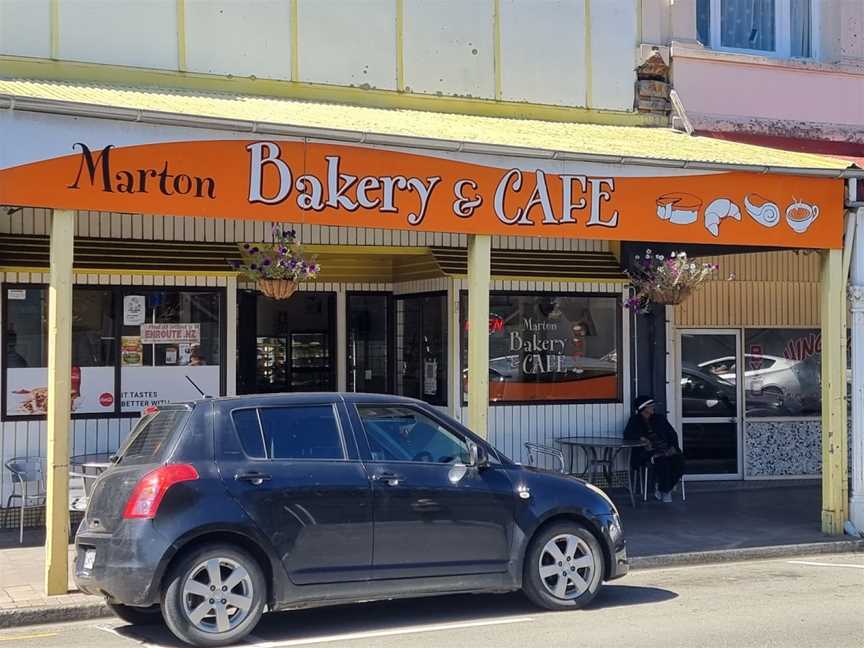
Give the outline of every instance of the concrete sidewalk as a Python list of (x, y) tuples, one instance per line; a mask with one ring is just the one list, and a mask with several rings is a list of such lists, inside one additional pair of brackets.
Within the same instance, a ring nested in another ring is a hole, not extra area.
[[(0, 628), (42, 622), (49, 618), (52, 622), (83, 619), (108, 614), (108, 609), (100, 598), (73, 592), (64, 595), (48, 597), (45, 593), (44, 580), (44, 529), (25, 530), (24, 543), (19, 545), (18, 530), (0, 530)], [(74, 565), (74, 551), (70, 545), (70, 586), (74, 583), (71, 576)]]
[[(616, 492), (615, 499), (622, 517), (634, 569), (852, 551), (864, 551), (864, 541), (842, 536), (826, 536), (819, 531), (821, 499), (818, 482), (795, 484), (742, 482), (721, 484), (691, 483), (684, 503), (678, 494), (672, 505), (651, 501), (632, 508), (628, 500)], [(0, 628), (13, 626), (92, 618), (110, 614), (101, 598), (73, 592), (62, 596), (46, 597), (44, 590), (44, 529), (25, 531), (25, 543), (19, 546), (17, 530), (0, 530)], [(74, 556), (70, 548), (70, 584)]]

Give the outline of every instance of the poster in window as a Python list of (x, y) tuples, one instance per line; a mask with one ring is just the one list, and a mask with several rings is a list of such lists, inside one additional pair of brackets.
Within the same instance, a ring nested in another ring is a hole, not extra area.
[(150, 406), (158, 406), (170, 403), (191, 401), (200, 399), (201, 395), (190, 382), (190, 378), (207, 396), (218, 396), (220, 392), (220, 368), (216, 365), (206, 366), (162, 366), (124, 367), (121, 372), (121, 412), (139, 412)]
[(201, 339), (199, 323), (149, 323), (141, 325), (141, 336), (143, 344), (174, 344), (179, 343), (200, 344)]
[(123, 297), (123, 322), (124, 326), (140, 326), (145, 322), (146, 316), (146, 298), (142, 295), (127, 295)]
[[(112, 413), (114, 409), (114, 367), (73, 367), (70, 384), (72, 414), (97, 414)], [(7, 370), (6, 383), (6, 415), (10, 417), (21, 416), (43, 416), (47, 414), (48, 402), (48, 369), (43, 368), (11, 368)]]
[(140, 336), (121, 336), (121, 366), (141, 366), (143, 363), (143, 347)]

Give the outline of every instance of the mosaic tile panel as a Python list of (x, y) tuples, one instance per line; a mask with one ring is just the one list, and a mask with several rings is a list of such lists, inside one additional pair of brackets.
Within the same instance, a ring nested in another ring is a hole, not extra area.
[[(789, 421), (748, 421), (745, 427), (745, 477), (805, 476), (821, 474), (821, 424), (819, 420), (791, 420)], [(850, 466), (851, 464), (851, 442), (850, 444)]]

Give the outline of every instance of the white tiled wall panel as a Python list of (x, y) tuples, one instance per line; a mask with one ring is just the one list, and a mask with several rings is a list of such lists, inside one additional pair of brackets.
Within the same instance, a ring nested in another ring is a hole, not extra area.
[(456, 2), (445, 0), (404, 0), (404, 59), (406, 88), (414, 92), (435, 93), (485, 98), (495, 98), (493, 39), (493, 2), (489, 0), (463, 0)]
[(51, 55), (50, 32), (50, 0), (1, 0), (0, 5), (0, 54), (18, 56), (47, 58)]
[(391, 90), (396, 90), (396, 36), (395, 0), (299, 0), (297, 23), (303, 27), (298, 34), (299, 81)]
[(634, 0), (594, 0), (590, 3), (591, 59), (591, 103), (589, 107), (616, 110), (633, 110), (633, 95), (635, 84), (636, 53), (638, 33)]
[[(500, 25), (501, 35), (501, 56), (502, 98), (506, 100), (573, 106), (586, 106), (585, 37), (585, 0), (545, 0), (541, 2), (526, 2), (522, 0), (502, 0)], [(554, 14), (555, 20), (548, 19)]]
[(186, 58), (188, 71), (227, 75), (254, 76), (261, 78), (289, 80), (291, 76), (291, 18), (290, 3), (279, 0), (258, 0), (254, 3), (231, 0), (192, 0), (185, 3), (186, 21)]
[(177, 10), (175, 0), (64, 0), (58, 3), (59, 33), (59, 58), (67, 60), (176, 70), (178, 63)]

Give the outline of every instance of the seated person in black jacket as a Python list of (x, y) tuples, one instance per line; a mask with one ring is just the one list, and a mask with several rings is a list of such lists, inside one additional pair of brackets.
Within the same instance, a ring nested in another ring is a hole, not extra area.
[(631, 470), (650, 463), (655, 477), (655, 498), (667, 502), (671, 502), (671, 492), (684, 474), (684, 458), (679, 445), (677, 434), (665, 416), (655, 413), (654, 399), (648, 396), (639, 396), (634, 403), (635, 413), (631, 416), (624, 431), (624, 439), (642, 441), (643, 447), (632, 448), (631, 461)]

